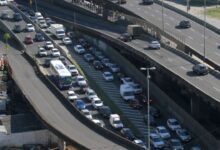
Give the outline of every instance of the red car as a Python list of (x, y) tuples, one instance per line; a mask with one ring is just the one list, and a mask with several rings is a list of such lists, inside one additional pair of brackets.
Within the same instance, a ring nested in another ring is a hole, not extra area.
[(29, 35), (25, 37), (24, 43), (27, 44), (33, 44), (33, 40), (31, 36)]
[[(147, 96), (143, 94), (140, 94), (135, 97), (138, 99), (141, 104), (146, 105), (147, 105), (148, 102), (147, 97)], [(152, 102), (151, 98), (149, 102), (150, 102), (150, 105)]]
[(130, 100), (129, 103), (130, 107), (132, 107), (134, 109), (142, 109), (143, 106), (140, 104), (138, 100), (134, 99), (135, 100)]

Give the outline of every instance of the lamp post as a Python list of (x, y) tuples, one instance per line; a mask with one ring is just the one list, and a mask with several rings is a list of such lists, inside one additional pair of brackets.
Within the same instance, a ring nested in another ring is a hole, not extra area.
[(206, 47), (206, 0), (204, 0), (204, 52), (203, 63), (205, 63), (206, 55), (206, 51), (205, 53)]
[(162, 29), (164, 32), (164, 0), (162, 0)]
[(141, 67), (140, 70), (145, 71), (147, 71), (147, 112), (148, 110), (147, 114), (148, 118), (147, 119), (147, 123), (148, 135), (147, 139), (148, 137), (147, 141), (148, 139), (148, 148), (149, 150), (151, 149), (150, 146), (150, 91), (149, 87), (150, 73), (149, 74), (150, 70), (156, 70), (156, 67), (151, 67), (145, 68), (147, 67)]
[(35, 0), (35, 9), (37, 13), (38, 11), (37, 4), (37, 0)]

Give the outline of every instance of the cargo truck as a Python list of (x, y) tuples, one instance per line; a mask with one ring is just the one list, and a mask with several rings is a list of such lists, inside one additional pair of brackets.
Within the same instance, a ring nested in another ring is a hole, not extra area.
[(127, 28), (127, 33), (129, 33), (132, 37), (133, 38), (140, 36), (143, 32), (143, 30), (142, 26), (138, 25), (134, 24), (136, 25), (128, 25)]
[(61, 39), (65, 37), (65, 29), (63, 25), (61, 24), (51, 24), (50, 28), (48, 30), (50, 33), (54, 35), (57, 39)]

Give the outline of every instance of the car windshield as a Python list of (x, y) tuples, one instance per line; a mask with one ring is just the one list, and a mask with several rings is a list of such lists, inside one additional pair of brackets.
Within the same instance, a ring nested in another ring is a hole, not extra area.
[(172, 125), (179, 125), (177, 121), (173, 121), (169, 123)]
[(160, 129), (160, 133), (167, 133), (167, 130), (165, 129)]
[(78, 81), (84, 81), (86, 80), (82, 77), (80, 77), (79, 76)]
[(181, 144), (179, 140), (174, 140), (176, 141), (171, 141), (172, 145), (175, 146), (181, 146)]
[(101, 104), (103, 102), (99, 100), (94, 102), (96, 103), (94, 104)]
[(113, 123), (116, 124), (121, 124), (121, 121), (119, 120), (114, 120)]
[(133, 96), (134, 95), (133, 91), (126, 91), (126, 93), (125, 91), (123, 95), (126, 96)]
[(105, 73), (106, 78), (107, 77), (111, 77), (113, 75), (110, 73)]
[(142, 87), (138, 84), (136, 84), (132, 86), (137, 89), (141, 88)]
[(96, 93), (92, 91), (88, 93), (89, 96), (93, 96), (97, 94)]
[(89, 111), (84, 111), (84, 115), (89, 116), (90, 115)]
[(189, 136), (188, 132), (184, 130), (179, 133), (183, 136)]
[(153, 141), (156, 142), (162, 142), (162, 140), (159, 136), (157, 137), (153, 137)]
[(62, 34), (66, 33), (62, 30), (59, 30), (55, 32), (58, 34)]
[(59, 52), (58, 49), (53, 49), (53, 51), (54, 53)]
[(64, 77), (60, 77), (60, 83), (63, 85), (68, 85), (72, 84), (72, 77), (71, 76), (68, 76)]
[(69, 69), (72, 70), (76, 69), (75, 66), (69, 66)]

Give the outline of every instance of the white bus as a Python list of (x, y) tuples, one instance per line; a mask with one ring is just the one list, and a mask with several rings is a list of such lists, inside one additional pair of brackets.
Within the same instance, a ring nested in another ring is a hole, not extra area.
[(57, 60), (51, 60), (50, 63), (52, 74), (52, 75), (54, 78), (54, 80), (57, 85), (60, 89), (67, 89), (71, 87), (72, 83), (72, 79), (71, 74), (62, 62), (63, 61)]

